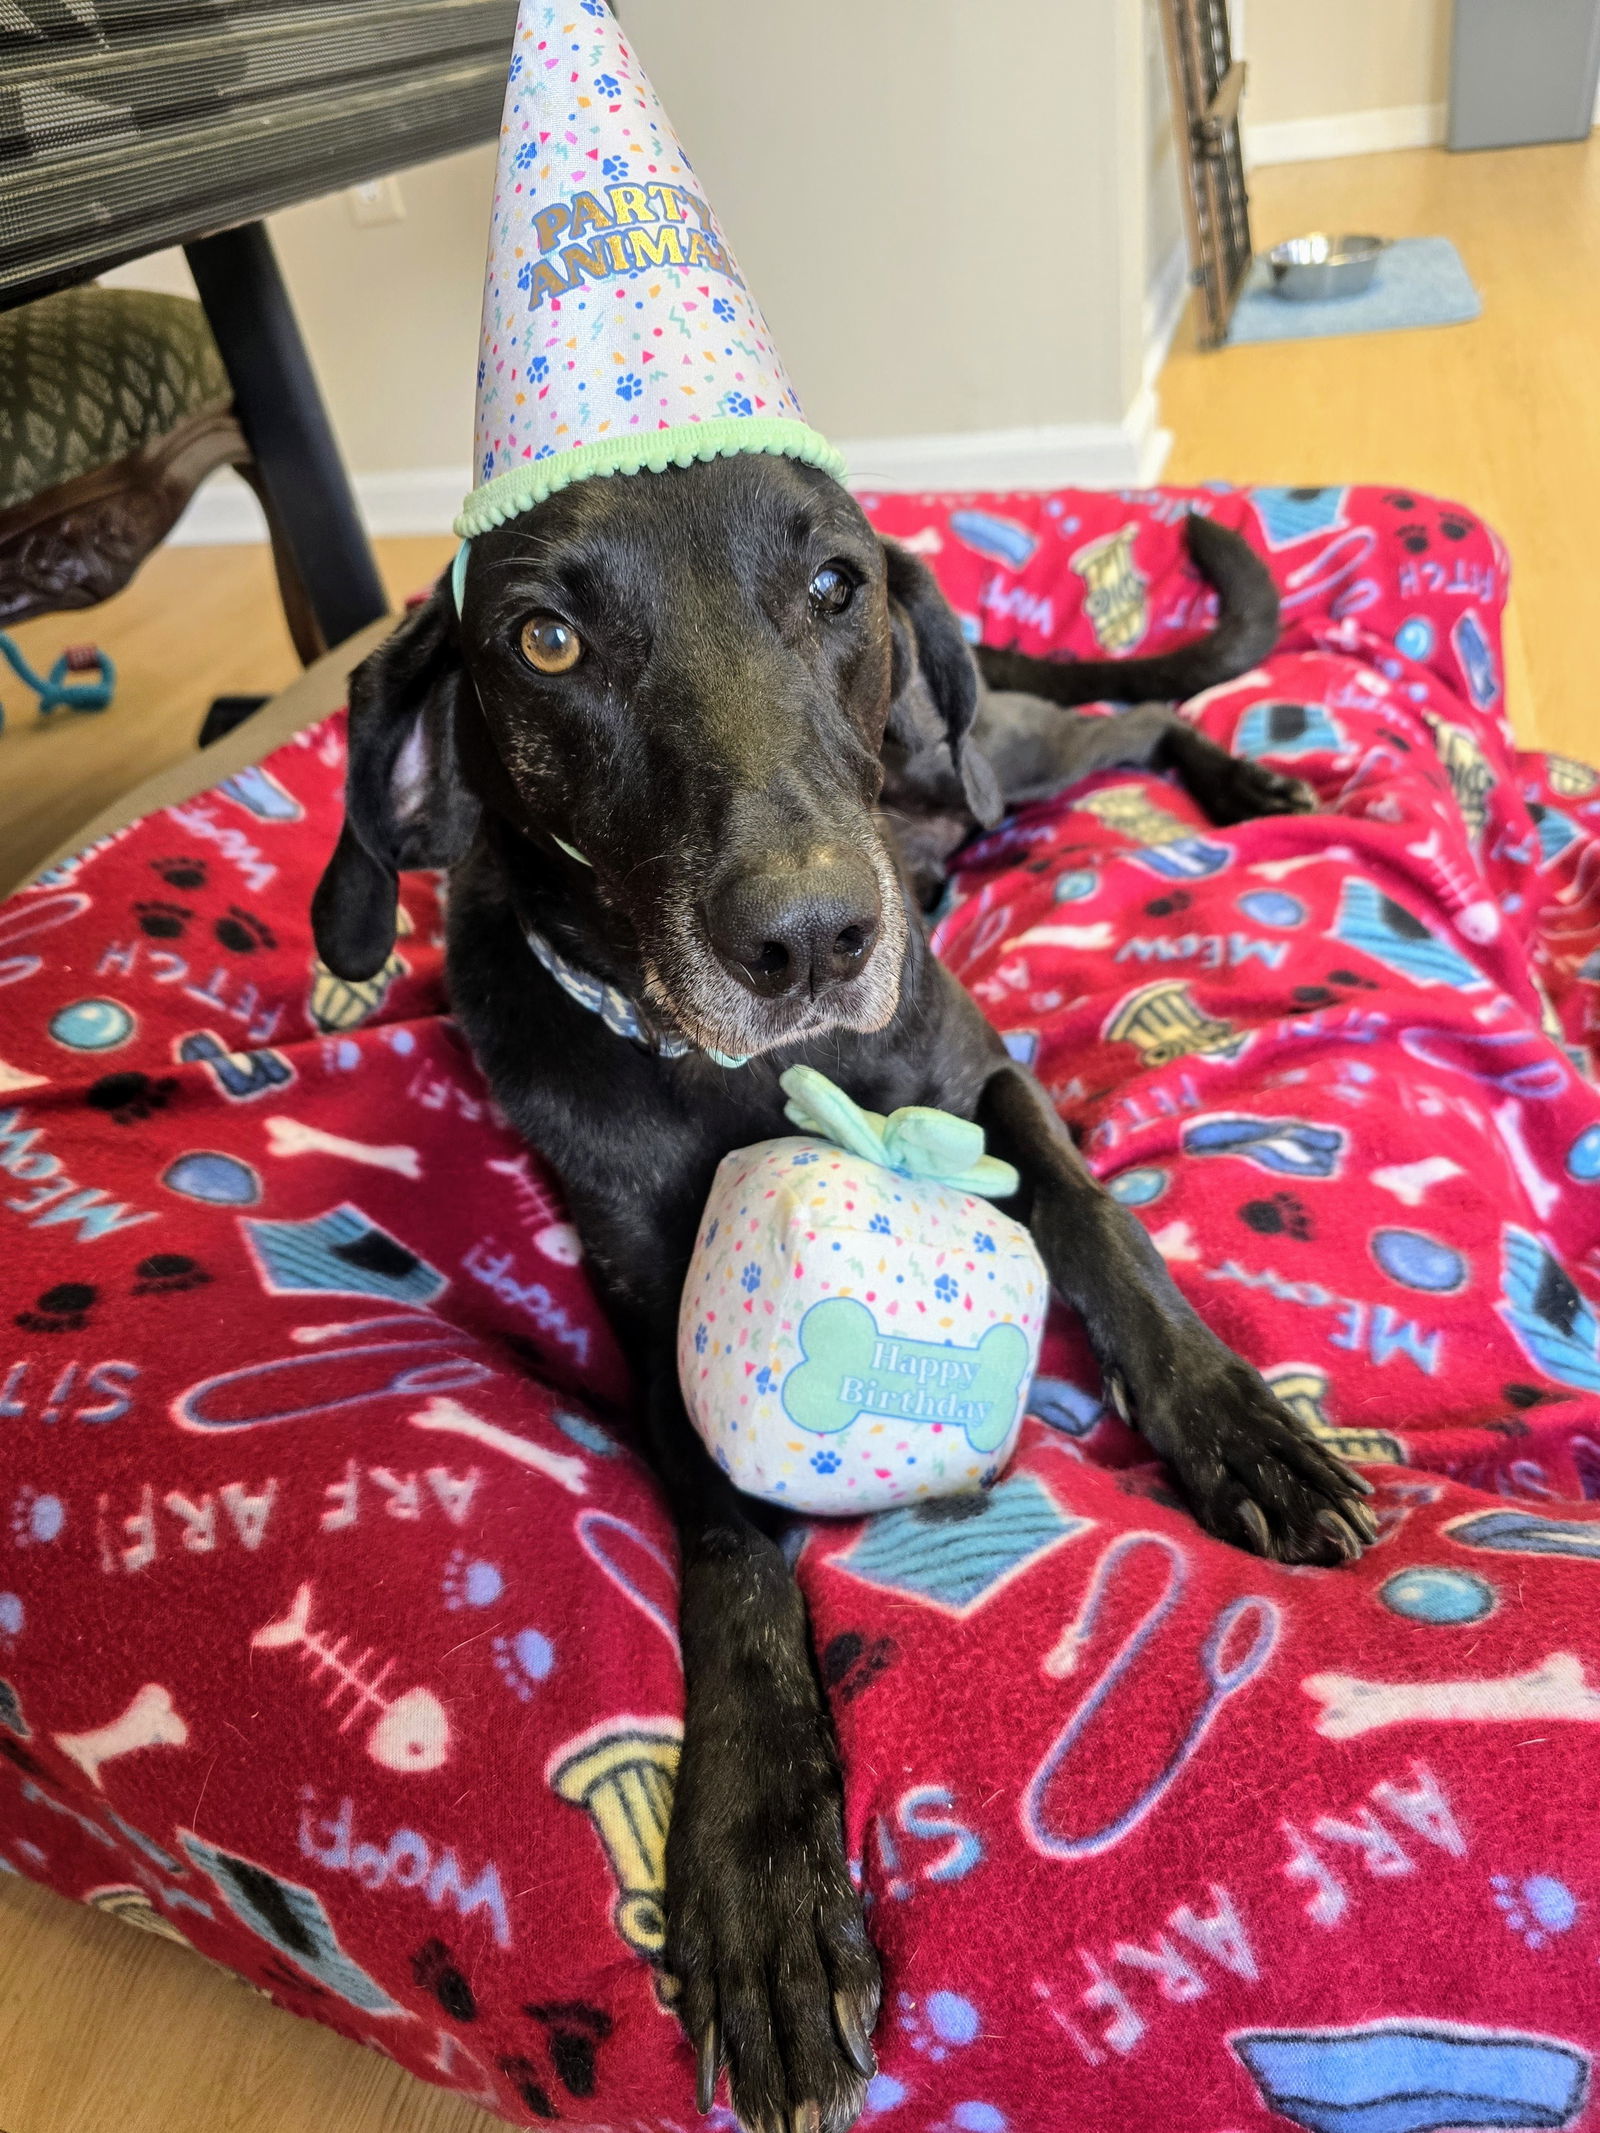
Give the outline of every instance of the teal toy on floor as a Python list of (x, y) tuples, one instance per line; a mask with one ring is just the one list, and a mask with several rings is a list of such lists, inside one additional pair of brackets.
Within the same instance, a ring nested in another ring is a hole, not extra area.
[[(9, 633), (0, 632), (0, 653), (23, 682), (38, 695), (40, 716), (48, 716), (60, 708), (78, 712), (99, 712), (109, 708), (113, 699), (116, 678), (114, 666), (108, 655), (95, 646), (68, 647), (54, 663), (47, 675), (37, 674)], [(94, 680), (72, 680), (71, 675), (86, 675), (92, 671), (99, 677)], [(0, 704), (0, 731), (4, 725), (4, 707)]]

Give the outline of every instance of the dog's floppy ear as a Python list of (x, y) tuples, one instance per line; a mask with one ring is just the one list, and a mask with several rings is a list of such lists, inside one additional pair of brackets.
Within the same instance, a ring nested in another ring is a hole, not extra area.
[(355, 982), (375, 976), (393, 950), (400, 869), (448, 866), (465, 853), (476, 829), (479, 809), (461, 777), (456, 738), (457, 694), (464, 684), (457, 620), (449, 582), (445, 580), (351, 676), (345, 821), (337, 845), (312, 899), (312, 924), (319, 956), (336, 975)]
[(971, 731), (977, 710), (979, 682), (977, 668), (954, 613), (926, 567), (909, 552), (886, 538), (881, 543), (885, 556), (892, 641), (891, 700), (887, 731), (913, 761), (931, 749), (947, 755), (967, 808), (982, 826), (991, 826), (1003, 812), (1003, 798), (989, 763), (971, 743)]

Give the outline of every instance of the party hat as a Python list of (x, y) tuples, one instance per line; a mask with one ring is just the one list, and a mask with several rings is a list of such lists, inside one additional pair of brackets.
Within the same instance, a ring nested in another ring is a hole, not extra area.
[(780, 454), (841, 474), (842, 457), (807, 425), (766, 326), (666, 114), (604, 0), (521, 0), (501, 133), (484, 302), (475, 441), (476, 483), (455, 525), (464, 539), (488, 530), (575, 481), (745, 452)]

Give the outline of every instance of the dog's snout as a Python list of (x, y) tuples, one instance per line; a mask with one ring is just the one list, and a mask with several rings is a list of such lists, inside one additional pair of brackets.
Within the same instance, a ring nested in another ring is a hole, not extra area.
[(882, 915), (877, 874), (863, 854), (836, 850), (794, 867), (745, 868), (726, 876), (707, 900), (708, 934), (717, 953), (747, 987), (759, 997), (776, 998), (803, 991), (818, 996), (862, 972), (878, 936)]

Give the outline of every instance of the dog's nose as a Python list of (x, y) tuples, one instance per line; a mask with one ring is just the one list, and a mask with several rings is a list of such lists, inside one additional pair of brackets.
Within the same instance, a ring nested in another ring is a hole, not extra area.
[(712, 892), (706, 908), (711, 944), (750, 990), (762, 997), (775, 998), (805, 990), (816, 996), (854, 977), (864, 968), (880, 929), (881, 909), (877, 876), (865, 856), (844, 850), (795, 868), (744, 869), (725, 878)]

